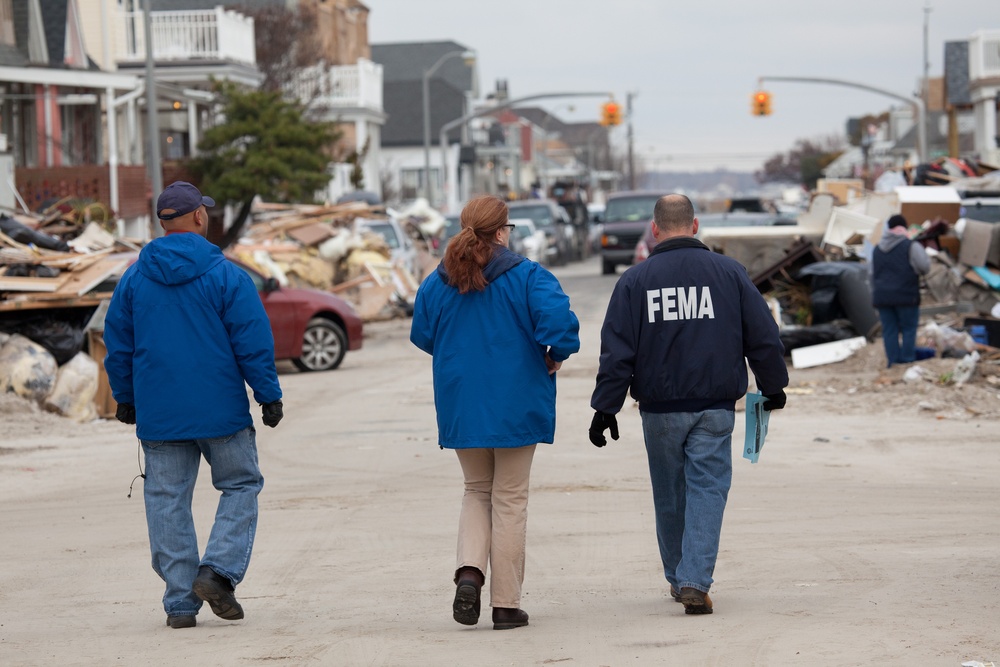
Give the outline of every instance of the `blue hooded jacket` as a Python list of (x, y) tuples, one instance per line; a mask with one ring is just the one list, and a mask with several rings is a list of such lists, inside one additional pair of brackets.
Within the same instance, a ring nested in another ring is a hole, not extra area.
[(449, 284), (443, 265), (422, 282), (416, 297), (409, 340), (433, 357), (433, 379), (440, 447), (455, 449), (520, 447), (554, 440), (556, 383), (555, 374), (549, 375), (545, 361), (546, 352), (553, 361), (563, 361), (579, 350), (579, 323), (556, 278), (546, 269), (499, 246), (493, 258), (483, 270), (488, 286), (482, 291), (463, 294)]
[(226, 260), (219, 248), (196, 233), (173, 233), (148, 243), (117, 285), (105, 320), (106, 368), (115, 401), (136, 406), (137, 436), (143, 440), (180, 440), (228, 436), (252, 425), (245, 383), (253, 389), (255, 400), (262, 405), (282, 398), (274, 361), (274, 345), (269, 321), (253, 282), (243, 270)]

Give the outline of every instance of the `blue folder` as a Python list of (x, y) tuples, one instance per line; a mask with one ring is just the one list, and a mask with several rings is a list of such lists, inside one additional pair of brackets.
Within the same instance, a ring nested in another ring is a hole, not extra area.
[(764, 409), (763, 405), (767, 399), (759, 393), (747, 393), (746, 398), (746, 430), (743, 457), (753, 463), (757, 462), (766, 437), (770, 412)]

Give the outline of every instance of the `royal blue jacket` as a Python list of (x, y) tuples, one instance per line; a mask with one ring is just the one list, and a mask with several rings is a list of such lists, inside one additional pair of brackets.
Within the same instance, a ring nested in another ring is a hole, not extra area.
[(447, 448), (502, 448), (554, 442), (556, 378), (548, 373), (545, 358), (546, 352), (553, 361), (562, 361), (579, 350), (579, 323), (555, 276), (541, 266), (498, 246), (495, 256), (483, 270), (488, 284), (484, 291), (462, 294), (449, 283), (443, 264), (422, 282), (416, 297), (410, 337), (412, 343), (433, 357), (433, 382), (440, 446)]
[(143, 440), (180, 440), (228, 436), (253, 424), (245, 384), (249, 384), (260, 405), (282, 398), (274, 361), (274, 345), (269, 321), (252, 280), (243, 270), (226, 260), (219, 248), (196, 233), (174, 233), (154, 240), (143, 248), (136, 263), (125, 272), (115, 290), (105, 320), (104, 340), (107, 348), (105, 365), (115, 401), (136, 406), (137, 436)]
[(735, 260), (713, 252), (693, 237), (673, 238), (658, 244), (648, 259), (624, 272), (613, 291), (602, 330), (600, 365), (591, 405), (597, 411), (614, 414), (620, 410), (629, 389), (643, 412), (694, 412), (711, 409), (734, 409), (736, 400), (745, 394), (748, 383), (745, 358), (757, 380), (758, 389), (764, 394), (776, 393), (789, 383), (777, 326), (764, 299), (750, 281), (745, 268)]

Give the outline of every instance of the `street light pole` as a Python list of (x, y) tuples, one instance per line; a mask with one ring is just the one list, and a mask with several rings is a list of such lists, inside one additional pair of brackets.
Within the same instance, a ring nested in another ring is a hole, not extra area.
[[(475, 55), (472, 51), (456, 50), (444, 54), (429, 68), (424, 70), (422, 78), (423, 131), (424, 165), (424, 195), (429, 205), (433, 205), (430, 178), (430, 139), (431, 135), (430, 106), (430, 95), (429, 90), (431, 77), (444, 62), (452, 57), (461, 56), (467, 61), (474, 60)], [(442, 164), (442, 169), (446, 166)]]
[[(608, 97), (612, 94), (604, 90), (604, 92), (555, 92), (538, 94), (514, 99), (510, 99), (489, 108), (470, 113), (444, 124), (439, 131), (439, 147), (443, 166), (447, 162), (447, 132), (456, 127), (475, 118), (493, 114), (497, 112), (525, 102), (541, 99), (576, 97)], [(453, 209), (454, 192), (454, 187), (449, 193), (448, 202), (449, 210)], [(443, 175), (447, 178), (447, 171), (442, 171)], [(445, 181), (446, 189), (449, 184)]]
[(904, 102), (913, 108), (917, 119), (917, 151), (919, 160), (923, 162), (927, 160), (928, 150), (926, 127), (926, 108), (922, 98), (918, 96), (911, 98), (887, 90), (864, 84), (845, 80), (826, 78), (806, 77), (768, 76), (758, 77), (758, 89), (764, 80), (806, 83), (817, 83), (844, 86), (881, 94)]

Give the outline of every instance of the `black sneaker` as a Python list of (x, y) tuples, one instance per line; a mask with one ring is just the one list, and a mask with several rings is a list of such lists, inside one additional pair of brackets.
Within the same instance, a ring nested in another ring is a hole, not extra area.
[(209, 604), (212, 610), (217, 616), (226, 620), (238, 620), (244, 618), (244, 613), (234, 594), (234, 589), (231, 583), (208, 566), (201, 566), (192, 588), (193, 592), (201, 599)]
[(175, 615), (173, 616), (167, 616), (166, 625), (174, 629), (196, 627), (196, 615)]

